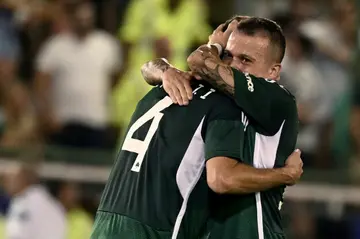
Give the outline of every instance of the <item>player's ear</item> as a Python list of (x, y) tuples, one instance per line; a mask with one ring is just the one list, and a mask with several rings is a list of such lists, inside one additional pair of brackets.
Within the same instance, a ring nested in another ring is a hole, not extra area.
[(277, 63), (273, 65), (269, 70), (269, 76), (271, 76), (267, 78), (274, 80), (279, 80), (280, 78), (281, 66), (282, 65)]

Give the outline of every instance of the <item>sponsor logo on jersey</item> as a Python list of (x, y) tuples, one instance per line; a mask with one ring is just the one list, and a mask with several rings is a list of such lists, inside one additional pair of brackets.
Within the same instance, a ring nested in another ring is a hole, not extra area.
[(248, 89), (250, 92), (254, 92), (254, 85), (250, 76), (248, 73), (245, 73), (245, 78), (246, 76)]

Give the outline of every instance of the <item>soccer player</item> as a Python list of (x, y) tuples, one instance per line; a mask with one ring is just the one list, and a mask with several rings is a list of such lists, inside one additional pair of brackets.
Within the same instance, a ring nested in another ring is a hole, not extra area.
[[(197, 81), (193, 86), (193, 100), (187, 107), (175, 106), (161, 86), (153, 88), (138, 104), (134, 113), (125, 138), (103, 193), (96, 218), (91, 239), (129, 238), (134, 239), (197, 239), (204, 235), (209, 214), (210, 201), (208, 195), (214, 193), (229, 193), (240, 194), (256, 192), (284, 185), (292, 185), (298, 180), (302, 173), (302, 163), (298, 151), (290, 156), (285, 166), (277, 169), (258, 169), (239, 162), (245, 153), (240, 149), (246, 146), (244, 140), (247, 124), (244, 115), (231, 99), (213, 89), (209, 84), (203, 81)], [(219, 167), (218, 162), (225, 162)]]
[[(283, 166), (287, 155), (291, 153), (295, 146), (298, 126), (296, 103), (293, 97), (289, 92), (276, 82), (279, 78), (281, 63), (285, 50), (285, 39), (279, 26), (271, 20), (255, 17), (237, 17), (218, 27), (209, 38), (209, 45), (201, 46), (188, 57), (188, 64), (193, 74), (202, 79), (207, 81), (215, 87), (232, 98), (249, 119), (244, 141), (247, 141), (247, 151), (241, 161), (257, 168), (270, 168)], [(216, 226), (217, 230), (212, 233), (211, 238), (282, 238), (283, 234), (280, 219), (280, 211), (284, 187), (277, 187), (270, 190), (243, 197), (231, 197), (228, 202), (220, 205), (226, 205), (233, 209), (229, 217), (214, 218), (219, 222)], [(164, 60), (157, 60), (144, 65), (142, 69), (143, 74), (149, 83), (158, 83), (163, 80), (164, 88), (177, 103), (185, 103), (192, 97), (188, 94), (190, 76), (173, 68)], [(226, 161), (219, 161), (217, 165), (219, 170)], [(220, 209), (215, 215), (221, 213)]]

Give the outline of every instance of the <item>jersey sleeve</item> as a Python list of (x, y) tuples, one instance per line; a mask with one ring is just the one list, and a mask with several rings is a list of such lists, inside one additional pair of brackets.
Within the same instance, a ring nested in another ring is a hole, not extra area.
[(214, 157), (227, 157), (239, 160), (241, 159), (242, 151), (241, 153), (242, 147), (241, 149), (242, 142), (244, 138), (244, 126), (240, 120), (231, 120), (221, 119), (219, 120), (214, 120), (208, 123), (206, 130), (205, 143), (205, 156), (206, 160), (210, 159)]
[[(263, 133), (269, 135), (274, 135), (279, 130), (289, 111), (289, 107), (296, 107), (295, 102), (290, 94), (278, 84), (274, 81), (258, 78), (248, 74), (240, 72), (240, 71), (233, 69), (235, 89), (235, 102), (245, 113), (254, 122), (264, 131)], [(292, 106), (288, 103), (292, 100)]]

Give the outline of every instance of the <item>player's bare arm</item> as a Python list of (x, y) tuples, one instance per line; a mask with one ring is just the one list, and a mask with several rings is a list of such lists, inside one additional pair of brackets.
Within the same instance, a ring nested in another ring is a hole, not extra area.
[(171, 66), (168, 61), (164, 58), (160, 58), (153, 60), (146, 63), (141, 67), (141, 71), (142, 75), (147, 83), (150, 85), (155, 86), (161, 84), (162, 84), (162, 77), (163, 75)]
[(183, 105), (187, 105), (192, 98), (192, 89), (190, 85), (190, 81), (192, 78), (192, 73), (182, 71), (177, 69), (170, 64), (169, 64), (167, 60), (163, 58), (159, 58), (144, 64), (141, 69), (142, 74), (146, 82), (151, 85), (158, 85), (162, 83), (165, 90), (169, 95), (172, 100), (175, 104)]
[[(191, 74), (189, 73), (183, 72), (175, 68), (164, 58), (159, 58), (145, 63), (141, 68), (142, 75), (147, 83), (153, 86), (163, 83), (166, 91), (173, 100), (174, 103), (178, 103), (181, 105), (186, 105), (192, 98), (192, 94), (188, 94), (189, 90), (191, 89), (189, 79), (191, 79)], [(221, 59), (217, 56), (216, 48), (212, 48), (204, 45), (190, 55), (188, 61), (192, 62), (199, 61), (198, 64), (194, 64), (194, 68), (200, 72), (195, 71), (197, 77), (206, 80), (216, 88), (229, 95), (234, 96), (234, 79), (232, 68), (221, 62)], [(185, 92), (181, 90), (185, 87)]]
[[(195, 74), (198, 72), (186, 73), (175, 68), (164, 58), (158, 59), (145, 63), (141, 68), (142, 74), (146, 82), (151, 85), (157, 85), (163, 83), (165, 91), (167, 92), (172, 99), (174, 103), (177, 103), (181, 105), (186, 105), (192, 98), (190, 83), (189, 81), (192, 76), (198, 79), (204, 79), (211, 83), (214, 87), (219, 89), (230, 96), (234, 95), (234, 85), (233, 74), (231, 68), (225, 64), (222, 63), (220, 58), (218, 57), (219, 53), (217, 48), (212, 48), (207, 46), (203, 46), (189, 56), (189, 60), (197, 60), (198, 65), (193, 63), (194, 68), (198, 70), (200, 74)], [(229, 29), (224, 32), (221, 32), (225, 25), (223, 24), (218, 27), (209, 38), (209, 44), (216, 43), (224, 47), (232, 31), (236, 26), (236, 20), (226, 28)]]
[(193, 73), (198, 75), (204, 80), (210, 83), (214, 87), (218, 89), (224, 93), (230, 96), (234, 96), (235, 91), (234, 84), (234, 76), (231, 67), (227, 65), (222, 62), (219, 56), (216, 48), (207, 45), (203, 45), (196, 50), (189, 56), (187, 60), (189, 67)]
[(297, 150), (289, 156), (284, 167), (275, 169), (258, 169), (248, 165), (239, 162), (233, 159), (222, 157), (216, 157), (209, 160), (206, 165), (207, 175), (207, 181), (210, 188), (215, 192), (221, 194), (247, 194), (266, 190), (275, 187), (283, 185), (293, 185), (299, 180), (303, 172), (303, 164), (300, 155), (300, 151)]
[(234, 96), (234, 76), (231, 67), (224, 63), (219, 56), (222, 50), (224, 49), (231, 34), (236, 27), (238, 22), (233, 20), (224, 32), (224, 24), (221, 24), (209, 37), (209, 41), (207, 45), (201, 46), (190, 55), (187, 60), (189, 67), (193, 73), (198, 75), (204, 80), (210, 83), (214, 87), (218, 89), (224, 93), (230, 96)]

